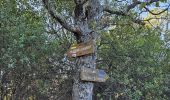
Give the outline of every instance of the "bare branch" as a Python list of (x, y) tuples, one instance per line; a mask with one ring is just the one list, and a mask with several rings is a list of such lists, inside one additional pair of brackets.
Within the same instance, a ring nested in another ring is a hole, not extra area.
[(81, 32), (80, 31), (78, 28), (75, 28), (68, 24), (63, 18), (64, 17), (56, 13), (54, 13), (54, 12), (49, 6), (49, 2), (48, 1), (50, 0), (42, 0), (43, 3), (48, 12), (51, 16), (53, 18), (58, 22), (67, 30), (78, 35), (80, 35)]
[(129, 5), (127, 8), (126, 12), (128, 12), (132, 9), (136, 7), (138, 5), (144, 3), (146, 3), (146, 5), (150, 5), (152, 3), (160, 1), (161, 0), (151, 0), (148, 2), (144, 2), (136, 1)]
[(148, 9), (150, 8), (144, 7), (146, 10), (147, 11), (153, 15), (159, 15), (163, 13), (168, 10), (170, 5), (167, 7), (167, 8), (160, 12), (156, 13), (155, 13), (150, 10)]
[(143, 2), (137, 1), (135, 1), (135, 2), (131, 4), (127, 7), (126, 12), (128, 12), (132, 9), (136, 7), (138, 5), (142, 3)]
[[(129, 16), (132, 20), (133, 22), (138, 24), (145, 25), (145, 24), (142, 20), (138, 19), (133, 19), (135, 18), (130, 17), (130, 15), (128, 15), (128, 12), (132, 9), (136, 7), (138, 5), (144, 3), (146, 3), (146, 5), (150, 5), (152, 3), (160, 1), (161, 0), (151, 0), (148, 2), (143, 2), (135, 0), (132, 4), (128, 5), (126, 11), (125, 12), (121, 11), (114, 11), (106, 7), (104, 8), (104, 12), (105, 11), (112, 14), (124, 16)], [(169, 6), (168, 8), (164, 10), (163, 11), (158, 13), (159, 14), (160, 14), (166, 11), (167, 10), (168, 10)], [(145, 7), (145, 9), (149, 10), (147, 11), (151, 13), (151, 11)]]
[(129, 16), (132, 20), (133, 22), (138, 24), (142, 25), (146, 24), (141, 20), (139, 19), (135, 19), (131, 17), (131, 16), (126, 13), (122, 11), (114, 11), (106, 7), (105, 9), (104, 7), (104, 11), (109, 12), (107, 13), (118, 15), (125, 16)]
[(143, 20), (137, 19), (132, 19), (133, 22), (141, 25), (145, 25), (145, 22), (141, 21)]
[(152, 23), (148, 20), (147, 22), (153, 27), (154, 27)]
[(150, 0), (150, 2), (144, 2), (136, 1), (131, 4), (127, 6), (127, 8), (125, 12), (119, 11), (112, 11), (108, 8), (107, 7), (103, 10), (105, 11), (113, 14), (120, 15), (126, 15), (126, 13), (127, 13), (132, 9), (136, 7), (138, 5), (143, 3), (147, 3), (145, 4), (148, 5), (152, 3), (160, 1), (161, 0)]
[(166, 20), (168, 18), (147, 18), (149, 19), (141, 20), (142, 21), (148, 21), (156, 19), (158, 20), (161, 19), (165, 19)]

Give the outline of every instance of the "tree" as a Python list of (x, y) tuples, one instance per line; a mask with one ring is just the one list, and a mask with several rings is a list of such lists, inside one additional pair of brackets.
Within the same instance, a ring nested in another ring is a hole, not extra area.
[[(2, 100), (6, 98), (15, 99), (33, 99), (40, 100), (47, 99), (64, 100), (71, 99), (73, 80), (74, 78), (73, 95), (73, 99), (92, 99), (92, 95), (97, 99), (166, 99), (164, 92), (166, 87), (164, 83), (165, 75), (169, 73), (169, 50), (168, 46), (169, 36), (168, 32), (166, 32), (165, 40), (161, 40), (160, 37), (161, 27), (157, 26), (155, 30), (153, 27), (148, 28), (144, 26), (145, 22), (151, 19), (149, 18), (141, 21), (140, 14), (144, 12), (148, 12), (153, 15), (161, 15), (166, 12), (169, 7), (169, 4), (164, 9), (157, 12), (151, 11), (149, 5), (155, 4), (157, 5), (167, 1), (161, 0), (140, 1), (94, 0), (43, 0), (43, 6), (42, 1), (36, 0), (0, 0), (0, 62), (0, 97)], [(95, 68), (96, 66), (106, 70), (110, 77), (108, 81), (104, 83), (85, 82), (80, 80), (79, 74), (82, 67), (88, 67)], [(65, 59), (64, 54), (68, 48), (75, 40), (79, 43), (84, 43), (93, 39), (96, 53), (80, 57)], [(92, 89), (95, 84), (94, 93)], [(166, 95), (170, 92), (166, 91)], [(47, 16), (47, 10), (49, 14)], [(167, 43), (165, 46), (164, 42)]]
[(17, 1), (15, 0), (9, 1), (5, 0), (1, 0), (0, 3), (0, 13), (1, 11), (0, 20), (0, 52), (1, 50), (0, 57), (0, 72), (1, 70), (0, 79), (0, 100), (4, 100), (4, 98), (9, 98), (14, 100), (24, 98), (28, 98), (37, 94), (43, 95), (39, 84), (44, 82), (44, 78), (48, 78), (48, 75), (45, 74), (48, 73), (47, 65), (48, 67), (47, 59), (51, 54), (57, 45), (56, 42), (54, 47), (53, 44), (47, 40), (46, 36), (43, 34), (45, 30), (42, 17), (38, 17), (40, 16), (32, 9), (27, 5), (25, 8), (19, 7), (21, 8), (17, 8)]
[[(148, 10), (146, 11), (150, 11), (145, 7), (151, 5), (152, 3), (156, 3), (157, 6), (160, 1), (158, 0), (152, 0), (144, 2), (138, 1), (132, 1), (132, 3), (127, 3), (125, 10), (112, 10), (108, 7), (110, 6), (102, 6), (99, 1), (100, 0), (74, 0), (75, 4), (74, 15), (74, 26), (68, 25), (70, 24), (66, 22), (63, 16), (59, 15), (59, 13), (55, 13), (55, 11), (51, 8), (53, 8), (49, 0), (43, 0), (43, 3), (45, 7), (48, 11), (52, 18), (53, 18), (58, 22), (67, 30), (73, 33), (75, 35), (77, 43), (85, 43), (91, 40), (92, 39), (94, 40), (94, 44), (93, 44), (97, 49), (96, 42), (97, 34), (98, 34), (96, 30), (97, 30), (98, 23), (101, 18), (103, 11), (105, 11), (109, 13), (121, 16), (125, 16), (131, 19), (133, 21), (132, 22), (143, 25), (145, 24), (142, 20), (134, 18), (134, 17), (129, 14), (134, 13), (130, 11), (139, 5), (140, 5), (141, 8), (144, 8)], [(76, 74), (74, 77), (73, 96), (73, 100), (90, 100), (92, 99), (93, 83), (91, 82), (84, 82), (80, 80), (79, 74), (80, 69), (83, 67), (95, 68), (96, 64), (96, 58), (97, 60), (96, 53), (96, 48), (95, 51), (93, 55), (88, 55), (80, 57), (77, 57), (76, 62), (76, 70), (77, 68)]]
[[(105, 99), (103, 98), (122, 99), (128, 99), (132, 100), (141, 99), (151, 99), (162, 98), (160, 99), (166, 98), (164, 93), (161, 92), (163, 92), (165, 87), (164, 80), (165, 77), (164, 70), (166, 66), (162, 65), (162, 63), (167, 64), (167, 62), (160, 59), (165, 52), (166, 55), (165, 48), (161, 47), (164, 45), (163, 40), (160, 40), (160, 34), (158, 30), (156, 29), (148, 29), (143, 27), (139, 27), (135, 26), (135, 29), (134, 31), (134, 27), (125, 25), (118, 25), (113, 29), (108, 32), (100, 33), (102, 34), (102, 38), (98, 51), (100, 58), (98, 66), (103, 69), (105, 68), (110, 76), (110, 80), (109, 80), (105, 83), (101, 84), (97, 84), (95, 90), (99, 96), (99, 97)], [(121, 17), (120, 21), (125, 20), (127, 20), (122, 18)]]

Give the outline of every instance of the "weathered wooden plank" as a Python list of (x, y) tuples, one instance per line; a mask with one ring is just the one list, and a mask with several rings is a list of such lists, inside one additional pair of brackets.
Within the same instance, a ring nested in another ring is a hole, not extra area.
[(77, 45), (72, 45), (68, 51), (67, 52), (67, 56), (70, 57), (76, 57), (85, 55), (93, 53), (94, 51), (93, 41), (89, 41), (91, 42), (76, 44)]
[(89, 68), (83, 67), (82, 69), (81, 67), (81, 72), (80, 76), (81, 80), (86, 81), (101, 82), (105, 82), (108, 78), (108, 76), (104, 70)]

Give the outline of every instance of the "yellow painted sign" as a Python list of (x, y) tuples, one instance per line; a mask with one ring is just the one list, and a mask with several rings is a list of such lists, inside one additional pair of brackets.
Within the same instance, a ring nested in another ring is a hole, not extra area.
[(83, 67), (82, 69), (81, 67), (81, 71), (80, 76), (81, 80), (86, 81), (100, 82), (104, 82), (109, 78), (107, 74), (106, 74), (104, 70), (89, 68)]
[(93, 41), (89, 41), (91, 42), (76, 44), (77, 45), (72, 45), (68, 51), (67, 52), (67, 56), (70, 57), (75, 57), (89, 54), (93, 53), (94, 51)]

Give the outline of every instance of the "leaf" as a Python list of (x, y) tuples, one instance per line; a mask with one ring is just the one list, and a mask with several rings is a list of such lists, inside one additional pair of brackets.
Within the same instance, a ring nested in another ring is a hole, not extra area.
[(140, 10), (144, 8), (146, 5), (146, 3), (142, 3), (139, 8)]
[(156, 5), (154, 6), (159, 7), (159, 2), (156, 2)]
[(160, 2), (162, 2), (166, 3), (168, 1), (166, 0), (160, 0)]

